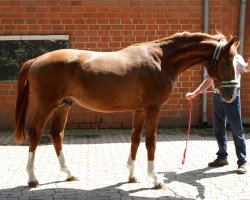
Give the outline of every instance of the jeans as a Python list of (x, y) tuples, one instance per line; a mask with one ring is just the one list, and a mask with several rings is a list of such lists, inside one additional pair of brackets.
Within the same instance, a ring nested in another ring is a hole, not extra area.
[(238, 160), (236, 164), (241, 165), (246, 163), (246, 143), (245, 136), (242, 125), (241, 113), (240, 90), (241, 89), (238, 89), (236, 99), (231, 103), (227, 103), (222, 101), (218, 94), (216, 92), (213, 96), (213, 124), (214, 134), (218, 144), (219, 149), (217, 153), (217, 158), (222, 159), (226, 159), (228, 155), (227, 150), (227, 141), (226, 124), (226, 120), (227, 118), (232, 128), (232, 133), (236, 151), (236, 153)]

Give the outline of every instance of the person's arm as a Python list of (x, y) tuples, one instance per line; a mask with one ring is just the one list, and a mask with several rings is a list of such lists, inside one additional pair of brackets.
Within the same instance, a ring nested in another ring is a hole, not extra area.
[(250, 66), (249, 62), (250, 63), (249, 59), (250, 59), (249, 57), (248, 62), (249, 63), (246, 63), (241, 55), (238, 54), (236, 55), (237, 63), (241, 68), (243, 73), (247, 73), (250, 72), (249, 66)]
[(195, 91), (187, 93), (185, 96), (187, 100), (191, 100), (201, 93), (208, 89), (212, 84), (212, 79), (210, 78), (205, 79), (200, 85), (199, 85)]

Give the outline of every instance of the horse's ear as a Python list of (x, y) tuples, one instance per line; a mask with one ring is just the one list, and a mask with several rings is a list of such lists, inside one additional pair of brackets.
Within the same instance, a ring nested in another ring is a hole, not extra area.
[(237, 49), (240, 43), (241, 42), (237, 40), (237, 37), (232, 37), (229, 42), (225, 45), (225, 49), (228, 51), (232, 50), (231, 49), (232, 46), (234, 48), (232, 49)]
[(240, 44), (240, 40), (236, 41), (234, 44), (236, 47), (237, 49)]

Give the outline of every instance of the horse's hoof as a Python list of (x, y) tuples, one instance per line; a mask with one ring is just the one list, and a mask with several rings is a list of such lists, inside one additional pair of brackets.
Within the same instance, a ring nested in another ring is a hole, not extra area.
[(167, 187), (165, 183), (156, 183), (153, 189), (157, 189), (155, 190), (162, 189), (166, 189)]
[(140, 182), (138, 178), (137, 180), (137, 178), (133, 176), (134, 177), (129, 177), (129, 179), (128, 183), (139, 183)]
[(39, 182), (37, 180), (35, 181), (28, 182), (28, 186), (32, 188), (34, 188), (38, 186), (39, 184)]
[(78, 177), (72, 176), (69, 177), (65, 180), (68, 181), (78, 181), (79, 180)]

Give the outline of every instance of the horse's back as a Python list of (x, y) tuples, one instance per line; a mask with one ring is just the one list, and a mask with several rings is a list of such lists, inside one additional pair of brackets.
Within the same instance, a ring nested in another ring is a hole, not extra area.
[(122, 63), (126, 62), (128, 63), (130, 59), (134, 61), (137, 59), (143, 59), (140, 57), (143, 57), (140, 52), (143, 52), (137, 47), (128, 49), (126, 48), (119, 51), (111, 52), (100, 52), (83, 50), (71, 49), (65, 49), (57, 50), (50, 52), (44, 54), (36, 58), (31, 70), (34, 71), (39, 70), (39, 68), (43, 68), (43, 71), (47, 67), (52, 68), (56, 66), (56, 65), (60, 65), (62, 67), (71, 65), (73, 68), (77, 64), (84, 65), (88, 65), (93, 68), (97, 66), (97, 65), (103, 67), (103, 71), (108, 65), (111, 66), (112, 64), (113, 68), (121, 65)]

